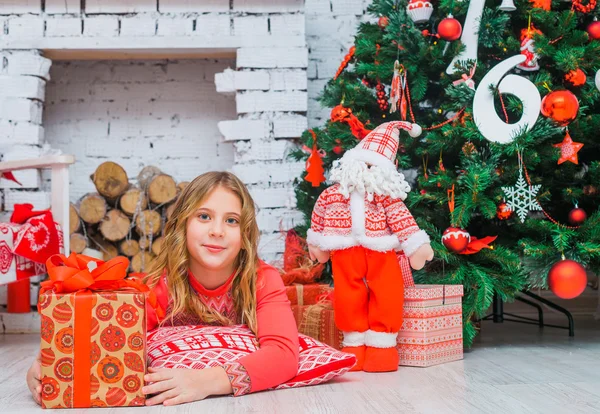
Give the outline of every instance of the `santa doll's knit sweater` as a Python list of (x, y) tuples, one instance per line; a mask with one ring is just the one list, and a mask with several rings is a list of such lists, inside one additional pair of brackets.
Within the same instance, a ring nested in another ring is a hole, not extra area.
[(321, 193), (313, 210), (310, 229), (307, 234), (307, 242), (325, 251), (344, 249), (359, 245), (369, 249), (378, 251), (401, 250), (409, 257), (422, 245), (430, 242), (428, 235), (419, 228), (414, 218), (402, 200), (376, 194), (373, 195), (373, 200), (369, 201), (367, 195), (362, 195), (357, 192), (351, 193), (348, 199), (341, 194), (339, 184), (334, 184)]

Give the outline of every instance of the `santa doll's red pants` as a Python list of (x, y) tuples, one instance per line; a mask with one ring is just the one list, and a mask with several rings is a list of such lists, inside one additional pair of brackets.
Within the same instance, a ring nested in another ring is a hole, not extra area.
[(334, 251), (331, 258), (333, 267), (334, 289), (334, 301), (335, 319), (338, 329), (344, 332), (344, 346), (357, 346), (364, 345), (381, 348), (395, 347), (396, 343), (396, 335), (400, 329), (403, 321), (404, 286), (400, 267), (395, 251), (382, 252), (370, 250), (360, 246), (350, 248)]

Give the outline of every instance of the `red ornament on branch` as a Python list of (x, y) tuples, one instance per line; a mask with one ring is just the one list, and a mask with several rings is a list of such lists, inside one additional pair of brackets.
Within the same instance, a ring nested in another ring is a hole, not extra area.
[(445, 247), (450, 251), (455, 253), (459, 253), (466, 249), (469, 244), (471, 238), (469, 233), (461, 228), (453, 227), (448, 227), (444, 232), (442, 236), (442, 242)]
[(306, 170), (308, 174), (306, 175), (305, 180), (311, 183), (312, 187), (319, 187), (325, 180), (323, 164), (322, 158), (325, 154), (318, 150), (316, 141), (317, 141), (316, 135), (313, 130), (309, 130), (313, 137), (313, 147), (310, 155), (307, 161), (306, 166)]
[(569, 161), (575, 164), (578, 164), (578, 151), (585, 145), (578, 142), (574, 142), (567, 131), (565, 136), (562, 142), (558, 144), (553, 144), (553, 147), (560, 148), (561, 154), (558, 163), (559, 165), (567, 161)]
[(600, 39), (600, 22), (595, 20), (589, 24), (586, 30), (591, 40), (596, 40)]
[(577, 97), (571, 92), (567, 90), (552, 91), (542, 99), (541, 106), (541, 114), (552, 119), (560, 125), (565, 126), (575, 119), (578, 113), (579, 107), (579, 103)]
[(450, 13), (446, 18), (441, 21), (438, 26), (437, 31), (440, 37), (444, 40), (449, 41), (453, 41), (459, 39), (462, 33), (462, 27), (459, 21), (454, 18)]
[(507, 220), (512, 215), (512, 211), (506, 202), (503, 202), (498, 205), (496, 215), (498, 219), (503, 220)]
[(572, 70), (565, 75), (565, 81), (572, 86), (576, 87), (581, 86), (585, 84), (587, 78), (585, 74), (582, 70), (578, 68), (579, 69)]
[(587, 217), (587, 215), (585, 211), (577, 206), (569, 212), (568, 219), (571, 224), (575, 226), (578, 226), (584, 223)]
[(578, 263), (576, 261), (563, 259), (552, 266), (548, 274), (548, 284), (551, 291), (560, 298), (565, 299), (572, 299), (578, 296), (584, 291), (587, 284), (587, 275), (585, 269)]
[(385, 16), (381, 16), (378, 21), (378, 26), (382, 29), (384, 29), (389, 23), (389, 19)]

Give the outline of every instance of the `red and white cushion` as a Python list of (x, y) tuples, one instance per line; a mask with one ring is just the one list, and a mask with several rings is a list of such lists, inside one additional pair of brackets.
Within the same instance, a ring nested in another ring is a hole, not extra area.
[[(236, 325), (227, 327), (199, 326), (160, 327), (147, 335), (148, 366), (155, 368), (184, 368), (199, 369), (223, 365), (234, 387), (234, 395), (241, 395), (251, 391), (250, 379), (241, 364), (233, 362), (260, 349), (257, 338), (246, 325)], [(345, 373), (354, 366), (356, 359), (354, 355), (344, 353), (300, 333), (299, 338), (299, 367), (297, 376), (274, 388), (280, 389), (320, 384)]]

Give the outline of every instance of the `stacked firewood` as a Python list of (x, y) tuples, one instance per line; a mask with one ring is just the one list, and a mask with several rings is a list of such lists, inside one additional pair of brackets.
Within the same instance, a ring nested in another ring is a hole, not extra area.
[(86, 194), (76, 203), (70, 205), (70, 248), (72, 252), (101, 256), (103, 260), (108, 260), (118, 255), (128, 256), (131, 261), (131, 272), (142, 272), (147, 270), (150, 263), (161, 249), (163, 228), (172, 213), (178, 196), (188, 183), (184, 182), (177, 183), (173, 177), (162, 172), (159, 168), (152, 166), (144, 167), (140, 172), (135, 183), (131, 183), (124, 169), (114, 162), (103, 162), (90, 177), (96, 187), (96, 192)]

